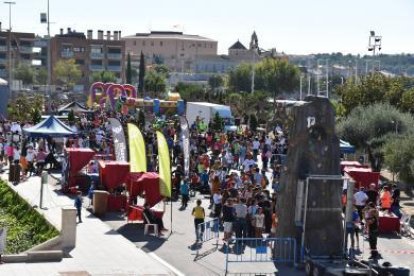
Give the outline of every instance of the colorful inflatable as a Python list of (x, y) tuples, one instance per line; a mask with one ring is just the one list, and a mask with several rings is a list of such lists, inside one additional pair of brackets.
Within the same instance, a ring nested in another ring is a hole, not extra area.
[(133, 85), (129, 84), (120, 84), (108, 83), (96, 82), (91, 85), (90, 89), (90, 93), (88, 105), (91, 107), (95, 104), (97, 104), (102, 107), (109, 102), (111, 110), (115, 108), (116, 99), (122, 96), (126, 98), (137, 98), (137, 90)]

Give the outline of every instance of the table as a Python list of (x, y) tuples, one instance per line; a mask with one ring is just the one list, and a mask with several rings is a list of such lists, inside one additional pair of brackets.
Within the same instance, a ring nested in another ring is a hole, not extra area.
[[(129, 207), (127, 219), (129, 221), (144, 221), (143, 213), (144, 209), (142, 206), (140, 206), (130, 205)], [(156, 217), (162, 219), (164, 212), (162, 211), (151, 209)]]
[(107, 210), (110, 211), (120, 211), (126, 208), (127, 202), (127, 197), (124, 195), (114, 195), (110, 194), (108, 197)]
[(400, 220), (394, 213), (386, 211), (384, 212), (379, 212), (379, 233), (382, 234), (391, 234), (395, 232), (399, 233), (400, 231)]

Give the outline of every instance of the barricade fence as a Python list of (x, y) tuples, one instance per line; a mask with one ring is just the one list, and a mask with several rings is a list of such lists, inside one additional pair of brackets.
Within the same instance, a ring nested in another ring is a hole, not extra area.
[[(214, 219), (203, 223), (197, 224), (196, 235), (198, 243), (197, 246), (196, 255), (194, 261), (196, 261), (207, 255), (212, 252), (217, 250), (218, 247), (220, 228), (219, 218)], [(200, 251), (203, 245), (204, 244), (209, 241), (214, 240), (215, 239), (216, 241), (214, 245), (214, 248), (204, 252), (200, 253)]]
[(219, 219), (217, 218), (212, 220), (202, 223), (197, 226), (197, 229), (199, 240), (202, 243), (211, 240), (215, 238), (218, 239), (219, 235)]
[(225, 270), (227, 275), (229, 263), (251, 263), (255, 262), (260, 263), (264, 262), (285, 263), (295, 265), (297, 264), (297, 259), (296, 252), (297, 248), (296, 239), (292, 238), (238, 238), (230, 240), (229, 244), (234, 243), (232, 248), (227, 248), (226, 257), (226, 265)]

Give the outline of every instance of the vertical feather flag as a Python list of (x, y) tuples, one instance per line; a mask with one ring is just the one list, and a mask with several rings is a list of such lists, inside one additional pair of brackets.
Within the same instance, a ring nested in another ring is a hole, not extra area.
[(128, 133), (129, 145), (130, 167), (130, 172), (146, 172), (147, 170), (146, 154), (145, 147), (145, 143), (142, 134), (138, 128), (138, 127), (132, 124), (128, 123)]
[(170, 156), (169, 149), (166, 140), (164, 136), (161, 132), (157, 131), (158, 154), (159, 166), (160, 188), (161, 195), (162, 195), (166, 197), (171, 197), (171, 177)]

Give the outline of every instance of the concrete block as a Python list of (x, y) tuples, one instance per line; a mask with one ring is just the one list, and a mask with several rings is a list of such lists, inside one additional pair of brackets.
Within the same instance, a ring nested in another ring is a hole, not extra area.
[(76, 208), (72, 207), (65, 207), (63, 208), (62, 209), (62, 224), (61, 233), (62, 249), (66, 250), (70, 250), (74, 248), (76, 245)]
[(44, 251), (32, 251), (27, 253), (28, 257), (28, 262), (58, 262), (62, 260), (63, 256), (63, 251), (61, 250), (48, 250)]
[(20, 254), (6, 255), (2, 255), (2, 261), (6, 263), (18, 263), (27, 262), (28, 258), (28, 254), (26, 253), (22, 253)]

